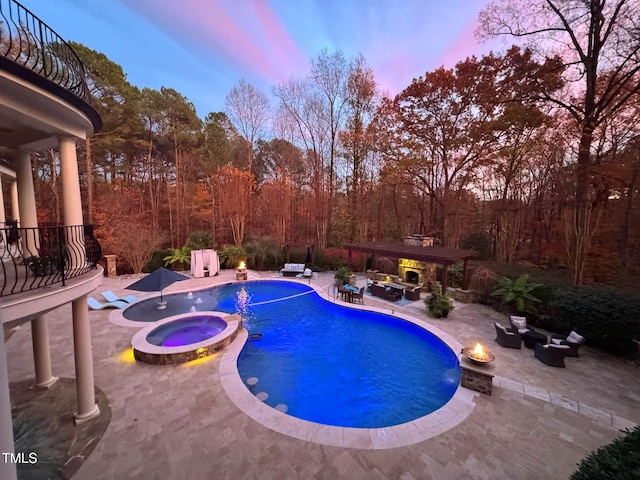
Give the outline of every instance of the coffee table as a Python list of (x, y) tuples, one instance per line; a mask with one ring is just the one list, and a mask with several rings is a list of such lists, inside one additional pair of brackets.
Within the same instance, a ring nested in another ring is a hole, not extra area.
[(523, 338), (524, 336), (524, 343), (525, 347), (530, 349), (534, 349), (536, 343), (543, 345), (547, 343), (547, 335), (540, 333), (536, 331), (531, 331), (531, 330), (524, 333)]

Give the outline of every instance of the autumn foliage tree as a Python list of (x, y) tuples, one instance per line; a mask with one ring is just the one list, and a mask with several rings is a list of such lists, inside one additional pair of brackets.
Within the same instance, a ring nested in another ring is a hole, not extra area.
[(244, 240), (246, 223), (249, 213), (249, 206), (250, 198), (254, 185), (254, 179), (252, 175), (249, 171), (239, 169), (230, 165), (226, 165), (220, 168), (216, 176), (216, 182), (219, 194), (220, 211), (224, 219), (229, 223), (232, 233), (234, 244), (240, 246)]

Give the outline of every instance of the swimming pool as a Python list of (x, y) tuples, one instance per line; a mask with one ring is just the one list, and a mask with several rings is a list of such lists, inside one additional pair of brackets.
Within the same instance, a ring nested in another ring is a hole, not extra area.
[(232, 283), (193, 293), (167, 296), (168, 306), (180, 304), (183, 311), (189, 312), (198, 297), (205, 309), (231, 313), (240, 312), (249, 334), (260, 334), (262, 339), (246, 342), (237, 360), (237, 369), (247, 389), (266, 404), (297, 418), (327, 425), (347, 427), (375, 428), (401, 424), (429, 414), (446, 404), (457, 390), (462, 372), (455, 353), (435, 335), (412, 323), (390, 315), (347, 307), (324, 300), (309, 286), (295, 282), (270, 280)]

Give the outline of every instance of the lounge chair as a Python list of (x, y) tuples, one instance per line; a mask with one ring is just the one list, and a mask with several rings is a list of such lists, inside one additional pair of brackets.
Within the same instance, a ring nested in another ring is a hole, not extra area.
[(87, 302), (90, 309), (95, 310), (99, 310), (107, 308), (126, 308), (131, 304), (118, 300), (114, 301), (105, 303), (101, 303), (96, 299), (90, 296), (87, 298)]
[(564, 358), (566, 357), (571, 347), (564, 345), (560, 345), (550, 344), (542, 345), (536, 342), (535, 347), (535, 357), (547, 365), (557, 367), (565, 368)]
[(118, 297), (115, 293), (110, 290), (106, 290), (108, 291), (100, 292), (107, 302), (122, 301), (130, 304), (136, 302), (138, 299), (135, 295), (127, 295), (122, 297)]
[(527, 324), (527, 320), (526, 317), (519, 316), (515, 316), (511, 315), (509, 318), (511, 324), (510, 329), (513, 333), (517, 333), (520, 335), (524, 335), (528, 331), (536, 331), (533, 327)]
[(585, 342), (585, 338), (572, 330), (568, 336), (556, 335), (551, 335), (551, 343), (557, 345), (563, 345), (569, 347), (569, 353), (567, 353), (567, 356), (575, 357), (579, 357), (579, 350), (580, 346)]
[(494, 322), (496, 333), (496, 337), (495, 341), (500, 345), (504, 347), (512, 348), (521, 349), (521, 336), (517, 333), (515, 333), (509, 330), (504, 326), (496, 322)]

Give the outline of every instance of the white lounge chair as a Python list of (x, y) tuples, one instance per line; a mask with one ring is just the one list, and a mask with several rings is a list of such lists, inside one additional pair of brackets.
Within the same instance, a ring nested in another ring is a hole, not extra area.
[(95, 310), (99, 310), (107, 308), (125, 308), (131, 304), (118, 300), (110, 302), (104, 303), (99, 302), (98, 300), (90, 296), (87, 298), (87, 302), (90, 309)]
[(123, 301), (129, 304), (136, 302), (138, 299), (135, 295), (127, 295), (122, 297), (118, 297), (115, 293), (110, 290), (106, 290), (108, 291), (100, 292), (107, 302)]

